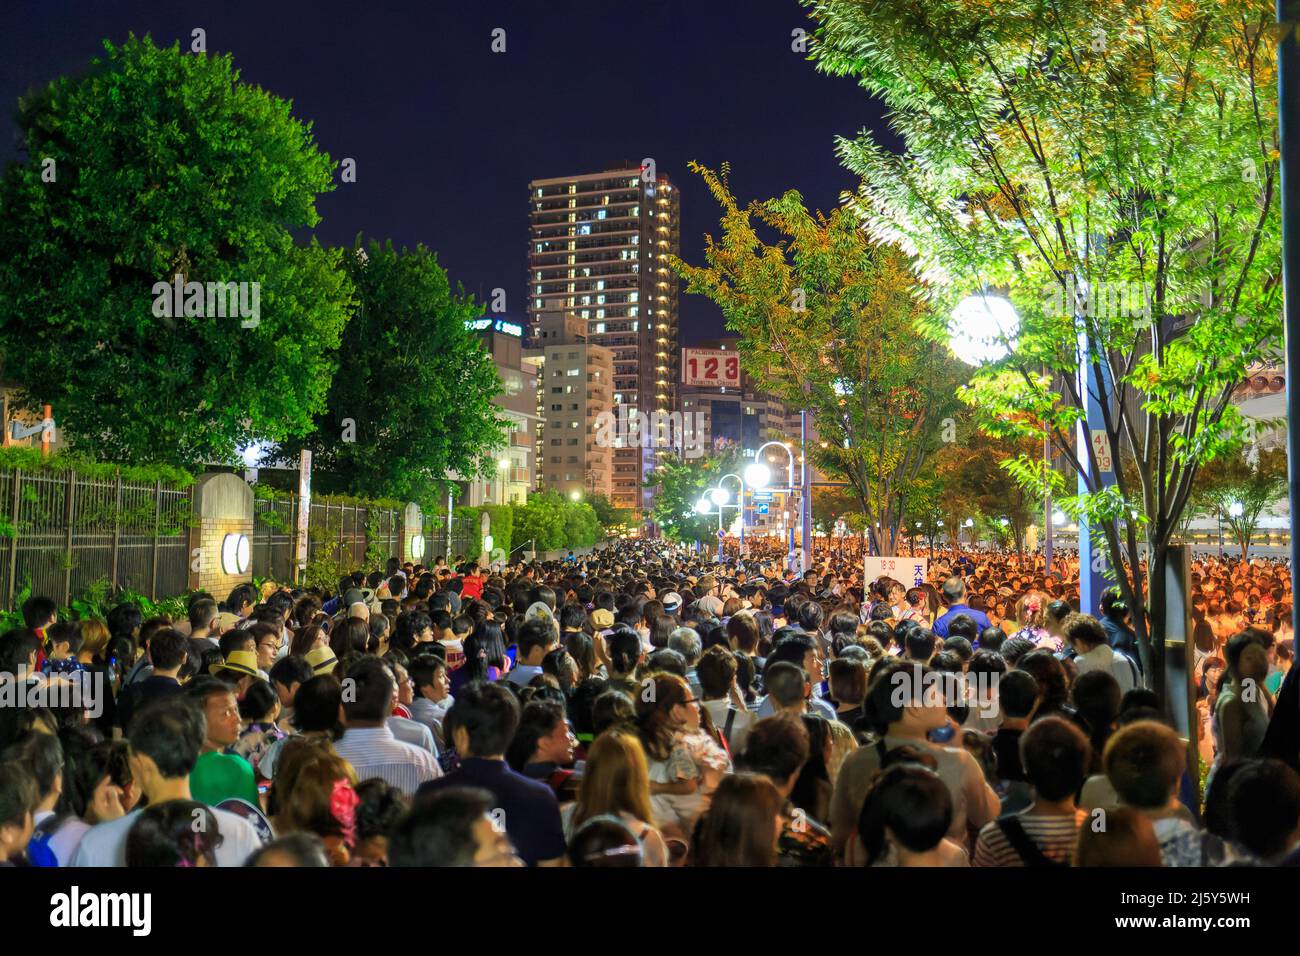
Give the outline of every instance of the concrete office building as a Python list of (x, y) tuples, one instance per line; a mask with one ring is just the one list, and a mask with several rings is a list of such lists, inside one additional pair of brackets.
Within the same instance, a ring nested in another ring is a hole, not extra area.
[(460, 500), (467, 505), (523, 503), (535, 484), (535, 435), (540, 419), (536, 411), (536, 365), (524, 359), (524, 325), (505, 316), (489, 314), (469, 323), (492, 358), (502, 383), (502, 391), (492, 400), (509, 421), (508, 443), (495, 453), (496, 473), (493, 477), (462, 480), (465, 490)]
[[(584, 321), (588, 344), (609, 348), (613, 362), (612, 403), (645, 412), (674, 410), (679, 370), (678, 279), (662, 258), (679, 252), (679, 198), (677, 189), (661, 174), (644, 180), (642, 167), (628, 163), (599, 172), (533, 180), (529, 186), (530, 230), (528, 275), (529, 313), (534, 336), (542, 314), (561, 312)], [(652, 492), (641, 487), (643, 477), (654, 468), (657, 448), (636, 446), (614, 449), (611, 497), (615, 505), (643, 513), (650, 508)]]
[(615, 448), (601, 446), (597, 440), (597, 418), (613, 408), (614, 359), (611, 349), (589, 342), (584, 319), (560, 312), (538, 314), (533, 338), (524, 360), (535, 363), (537, 377), (536, 414), (540, 419), (538, 443), (538, 475), (540, 488), (583, 497), (599, 494), (611, 499)]

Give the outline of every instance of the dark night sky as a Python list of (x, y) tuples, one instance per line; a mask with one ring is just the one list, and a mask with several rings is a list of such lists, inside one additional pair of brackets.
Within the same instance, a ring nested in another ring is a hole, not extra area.
[[(645, 4), (616, 0), (473, 0), (469, 3), (305, 2), (232, 2), (5, 0), (0, 6), (1, 161), (18, 157), (15, 100), (28, 89), (85, 66), (105, 37), (120, 42), (131, 31), (188, 50), (193, 27), (205, 28), (209, 52), (232, 53), (243, 78), (293, 102), (294, 116), (313, 123), (318, 145), (335, 159), (356, 158), (358, 180), (320, 198), (321, 242), (348, 245), (358, 232), (408, 245), (421, 242), (434, 249), (454, 280), (482, 299), (496, 286), (507, 289), (509, 312), (523, 313), (527, 236), (527, 182), (534, 178), (589, 172), (649, 156), (682, 189), (682, 256), (700, 262), (705, 232), (717, 231), (719, 208), (685, 164), (693, 158), (711, 166), (730, 160), (733, 186), (740, 198), (766, 198), (797, 187), (812, 205), (829, 209), (855, 181), (833, 155), (833, 136), (884, 127), (881, 107), (850, 80), (822, 75), (790, 47), (792, 29), (812, 26), (795, 0), (657, 0)], [(722, 317), (713, 304), (698, 296), (683, 296), (683, 342), (723, 334)], [(494, 27), (507, 30), (507, 53), (489, 51)]]

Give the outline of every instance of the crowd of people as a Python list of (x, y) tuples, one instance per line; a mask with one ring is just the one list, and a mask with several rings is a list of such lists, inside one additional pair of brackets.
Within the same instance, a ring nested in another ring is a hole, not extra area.
[(1192, 573), (1197, 686), (1209, 744), (1182, 739), (1150, 685), (1123, 598), (1108, 591), (1098, 619), (1078, 611), (1078, 559), (995, 552), (937, 552), (925, 581), (862, 580), (860, 564), (828, 554), (798, 574), (783, 553), (732, 555), (718, 562), (660, 540), (631, 540), (563, 561), (486, 566), (462, 559), (353, 572), (330, 589), (240, 585), (225, 597), (193, 593), (185, 619), (144, 618), (133, 604), (120, 604), (104, 620), (62, 620), (52, 600), (32, 597), (22, 608), (25, 625), (0, 636), (0, 866), (1125, 866), (1292, 865), (1300, 856), (1300, 687), (1290, 678), (1290, 572), (1282, 563), (1203, 560)]

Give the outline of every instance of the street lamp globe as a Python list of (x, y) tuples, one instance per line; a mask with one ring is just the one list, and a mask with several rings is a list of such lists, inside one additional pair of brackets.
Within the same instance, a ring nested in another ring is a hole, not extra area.
[(744, 474), (745, 483), (751, 487), (757, 489), (765, 488), (771, 480), (771, 474), (768, 466), (760, 462), (755, 462), (746, 467)]
[(999, 519), (999, 523), (1002, 527), (1006, 527), (1009, 525), (1009, 521), (1006, 517)]
[(941, 519), (936, 521), (936, 526), (939, 527), (943, 527), (945, 522)]
[(580, 491), (575, 490), (570, 493), (570, 499), (575, 502), (580, 501), (582, 496)]
[(964, 297), (953, 310), (949, 326), (949, 346), (956, 357), (968, 364), (977, 366), (996, 361), (1009, 353), (1008, 343), (1013, 341), (1019, 330), (1019, 318), (1011, 302), (1004, 297), (987, 293)]
[(1229, 515), (1234, 519), (1241, 518), (1244, 513), (1244, 508), (1243, 503), (1236, 501), (1230, 503), (1227, 510)]
[(973, 518), (967, 518), (964, 523), (964, 526), (968, 528), (973, 527), (974, 523)]
[(1053, 512), (1052, 517), (1052, 522), (1054, 526), (1061, 527), (1065, 525), (1067, 518), (1064, 512), (1058, 509)]
[(729, 501), (730, 495), (728, 490), (721, 487), (710, 489), (709, 496), (713, 503), (720, 507), (726, 505)]
[(697, 502), (695, 509), (697, 513), (702, 515), (707, 514), (712, 510), (712, 504), (706, 496)]

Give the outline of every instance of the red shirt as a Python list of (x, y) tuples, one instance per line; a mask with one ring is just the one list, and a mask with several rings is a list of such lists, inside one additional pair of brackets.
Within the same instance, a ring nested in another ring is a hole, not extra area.
[(482, 597), (483, 588), (485, 583), (483, 578), (476, 575), (463, 577), (461, 594), (462, 598), (471, 598), (478, 599)]

